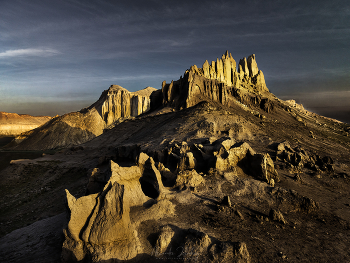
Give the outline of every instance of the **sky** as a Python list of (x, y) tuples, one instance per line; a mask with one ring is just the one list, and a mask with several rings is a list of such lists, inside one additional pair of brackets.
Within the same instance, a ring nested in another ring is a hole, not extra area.
[(218, 0), (185, 1), (159, 0), (140, 1), (84, 0), (0, 0), (0, 111), (52, 116), (79, 110), (92, 104), (111, 84), (117, 84), (132, 92), (149, 86), (159, 89), (163, 80), (168, 83), (179, 78), (193, 64), (201, 67), (205, 60), (212, 61), (228, 50), (236, 61), (255, 53), (259, 69), (263, 71), (268, 88), (277, 96), (283, 99), (295, 99), (306, 108), (316, 112), (350, 122), (350, 0), (289, 1), (281, 0), (250, 1)]

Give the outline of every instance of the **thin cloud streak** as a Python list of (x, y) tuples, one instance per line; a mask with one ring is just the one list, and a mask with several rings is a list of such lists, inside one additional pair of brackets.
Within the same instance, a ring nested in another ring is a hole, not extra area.
[(53, 56), (59, 54), (60, 52), (56, 51), (58, 50), (47, 48), (26, 48), (28, 49), (23, 49), (9, 50), (0, 53), (0, 58), (4, 58), (23, 57), (34, 56), (38, 57), (42, 57)]

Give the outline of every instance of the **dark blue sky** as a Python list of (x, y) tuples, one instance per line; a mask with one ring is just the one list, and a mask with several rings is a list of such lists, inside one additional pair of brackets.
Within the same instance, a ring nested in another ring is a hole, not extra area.
[(309, 108), (320, 112), (326, 108), (334, 110), (340, 107), (350, 113), (350, 4), (349, 0), (291, 1), (204, 1), (164, 1), (60, 0), (0, 0), (0, 111), (53, 115), (79, 110), (97, 100), (103, 90), (116, 83), (131, 91), (135, 91), (150, 86), (160, 89), (162, 81), (177, 80), (193, 63), (201, 67), (205, 60), (214, 60), (228, 50), (236, 61), (255, 53), (259, 67), (264, 73), (268, 88), (283, 99), (295, 98)]

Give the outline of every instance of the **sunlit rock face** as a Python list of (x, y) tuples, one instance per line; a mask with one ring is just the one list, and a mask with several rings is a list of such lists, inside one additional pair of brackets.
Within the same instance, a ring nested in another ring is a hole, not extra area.
[(41, 150), (45, 149), (64, 148), (84, 143), (102, 134), (106, 128), (111, 128), (117, 121), (132, 117), (135, 117), (150, 110), (150, 106), (151, 102), (150, 97), (151, 93), (157, 89), (149, 87), (132, 93), (118, 85), (113, 85), (107, 90), (105, 90), (97, 101), (89, 107), (76, 112), (69, 113), (61, 116), (57, 116), (38, 129), (22, 134), (15, 139), (18, 144), (16, 148), (25, 150), (32, 149)]
[(37, 117), (25, 114), (10, 113), (4, 112), (0, 112), (0, 136), (2, 135), (7, 136), (11, 136), (18, 135), (22, 133), (36, 128), (42, 125), (51, 119), (51, 117), (47, 116), (37, 116)]
[(206, 60), (201, 69), (195, 65), (191, 66), (178, 81), (173, 81), (169, 84), (163, 82), (162, 87), (162, 104), (179, 109), (187, 108), (195, 105), (201, 101), (206, 100), (210, 100), (218, 102), (224, 105), (230, 105), (234, 99), (244, 103), (251, 103), (260, 105), (263, 101), (263, 97), (270, 93), (266, 85), (264, 76), (262, 71), (258, 69), (256, 59), (254, 54), (240, 60), (237, 68), (237, 64), (230, 53), (228, 51), (220, 57), (210, 63)]
[(108, 90), (103, 93), (100, 99), (102, 103), (101, 106), (101, 110), (102, 116), (107, 125), (109, 125), (121, 118), (134, 117), (146, 112), (150, 110), (150, 103), (151, 105), (150, 95), (155, 89), (149, 87), (139, 92), (130, 92), (120, 86), (116, 85), (112, 85)]

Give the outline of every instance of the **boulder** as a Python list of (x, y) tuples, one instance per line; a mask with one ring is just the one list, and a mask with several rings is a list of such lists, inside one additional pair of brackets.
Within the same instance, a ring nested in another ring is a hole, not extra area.
[(156, 244), (153, 252), (156, 257), (158, 256), (162, 256), (165, 253), (169, 246), (175, 234), (175, 231), (168, 225), (161, 227), (161, 229), (160, 234), (156, 242)]
[(97, 198), (98, 194), (94, 194), (86, 196), (81, 197), (78, 199), (71, 195), (66, 188), (66, 196), (68, 205), (70, 212), (70, 219), (68, 225), (68, 231), (69, 235), (73, 240), (77, 241), (81, 241), (80, 235), (84, 226), (85, 226), (91, 214), (97, 203)]
[(216, 155), (216, 162), (215, 167), (219, 172), (223, 172), (229, 170), (233, 167), (237, 166), (237, 164), (248, 156), (253, 156), (256, 152), (250, 147), (248, 143), (245, 142), (239, 146), (230, 148), (228, 151), (223, 147), (216, 153), (213, 154)]
[(279, 210), (271, 209), (269, 213), (269, 217), (271, 220), (279, 222), (283, 224), (287, 224), (287, 222), (284, 218), (282, 213)]
[(183, 260), (183, 262), (197, 262), (205, 260), (208, 256), (208, 248), (212, 241), (210, 237), (206, 234), (193, 229), (189, 229), (185, 238), (182, 248), (178, 257), (179, 258)]
[(192, 169), (194, 170), (189, 170), (181, 171), (178, 173), (176, 181), (174, 187), (178, 187), (180, 190), (184, 188), (191, 187), (195, 188), (196, 187), (203, 183), (204, 183), (204, 181), (203, 177), (196, 172), (196, 170)]
[(275, 170), (273, 161), (268, 153), (264, 154), (256, 154), (249, 159), (251, 160), (249, 169), (252, 176), (253, 176), (257, 179), (270, 183), (272, 186), (276, 182), (280, 181), (277, 170)]
[(226, 262), (233, 262), (246, 263), (250, 262), (250, 256), (246, 244), (242, 242), (223, 242), (213, 239), (206, 233), (193, 229), (183, 230), (167, 225), (161, 228), (156, 244), (153, 255), (156, 256), (160, 259), (171, 261), (172, 258), (184, 262), (213, 262), (217, 263)]
[(218, 263), (232, 262), (239, 263), (249, 263), (250, 261), (250, 257), (246, 244), (242, 242), (220, 242), (212, 245), (209, 250), (209, 253), (211, 261), (209, 262)]

